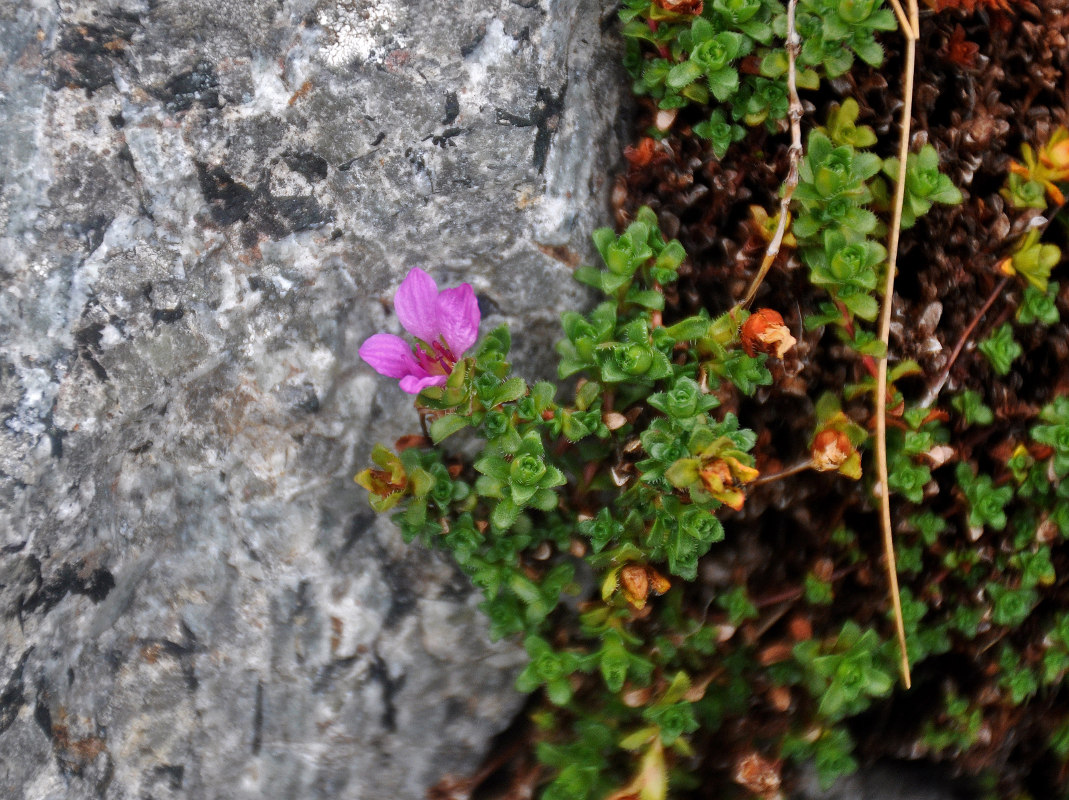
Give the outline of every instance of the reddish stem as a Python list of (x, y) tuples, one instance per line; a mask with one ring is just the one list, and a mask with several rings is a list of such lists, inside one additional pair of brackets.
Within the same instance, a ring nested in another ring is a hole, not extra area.
[(935, 400), (947, 381), (951, 370), (962, 351), (966, 343), (970, 338), (981, 320), (990, 309), (997, 298), (1002, 294), (1009, 282), (1010, 276), (1005, 276), (999, 282), (962, 334), (944, 367), (941, 371), (937, 380), (924, 398), (922, 405), (928, 406)]

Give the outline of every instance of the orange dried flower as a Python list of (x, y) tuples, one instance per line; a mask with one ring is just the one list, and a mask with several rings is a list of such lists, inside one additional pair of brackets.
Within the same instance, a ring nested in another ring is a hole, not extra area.
[(741, 327), (741, 343), (744, 350), (751, 358), (759, 352), (773, 354), (781, 360), (797, 341), (791, 334), (780, 314), (774, 310), (765, 308), (757, 311), (750, 315)]
[(856, 451), (846, 434), (842, 431), (831, 429), (825, 429), (816, 435), (811, 446), (812, 467), (818, 471), (837, 471), (848, 459)]
[(703, 9), (703, 0), (654, 0), (655, 5), (667, 11), (675, 14), (696, 16), (702, 13)]
[(713, 497), (736, 511), (741, 510), (745, 500), (745, 494), (740, 487), (756, 479), (760, 475), (759, 471), (742, 463), (736, 458), (726, 456), (707, 464), (700, 470), (699, 475), (706, 491)]
[(625, 147), (623, 154), (631, 167), (637, 169), (663, 162), (669, 159), (670, 155), (663, 145), (651, 137), (644, 137), (639, 140), (638, 144)]
[(781, 783), (780, 771), (781, 763), (767, 758), (754, 750), (741, 756), (736, 760), (734, 774), (734, 781), (752, 793), (764, 797), (770, 797), (778, 793)]

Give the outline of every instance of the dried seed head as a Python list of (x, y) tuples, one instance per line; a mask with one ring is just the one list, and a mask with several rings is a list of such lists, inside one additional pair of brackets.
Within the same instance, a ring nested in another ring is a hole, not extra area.
[(751, 358), (759, 352), (773, 354), (781, 360), (796, 343), (796, 339), (792, 336), (781, 315), (772, 309), (759, 309), (748, 317), (741, 327), (741, 342), (744, 350)]
[(812, 467), (818, 471), (837, 471), (854, 452), (854, 447), (845, 433), (832, 429), (824, 429), (814, 439), (811, 448)]
[(771, 797), (778, 793), (781, 783), (780, 772), (781, 766), (779, 762), (768, 759), (756, 751), (752, 751), (741, 756), (736, 760), (734, 774), (734, 781), (752, 793), (764, 797)]

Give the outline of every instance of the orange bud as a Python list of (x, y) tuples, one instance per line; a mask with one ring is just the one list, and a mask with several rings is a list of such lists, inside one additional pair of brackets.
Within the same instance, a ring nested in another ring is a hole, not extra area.
[(779, 313), (771, 309), (760, 309), (748, 317), (741, 327), (741, 339), (742, 347), (749, 356), (754, 357), (758, 352), (772, 354), (782, 359), (796, 342)]
[(653, 568), (642, 565), (630, 564), (621, 569), (619, 575), (619, 582), (625, 597), (631, 605), (640, 610), (644, 607), (650, 595), (662, 595), (672, 587), (670, 581)]
[(647, 568), (650, 581), (651, 592), (657, 595), (662, 595), (668, 591), (671, 587), (670, 581), (656, 570), (652, 568)]
[(627, 565), (620, 570), (620, 584), (625, 596), (630, 603), (640, 608), (644, 606), (649, 593), (649, 578), (645, 567), (637, 565)]

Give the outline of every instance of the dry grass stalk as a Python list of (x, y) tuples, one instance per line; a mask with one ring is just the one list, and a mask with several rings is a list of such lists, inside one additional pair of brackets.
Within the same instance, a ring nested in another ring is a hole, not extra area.
[(917, 43), (919, 27), (919, 13), (917, 0), (908, 0), (909, 16), (907, 23), (898, 0), (891, 0), (906, 40), (906, 59), (904, 72), (903, 103), (899, 144), (899, 167), (896, 183), (893, 215), (889, 241), (887, 271), (878, 332), (880, 341), (884, 344), (885, 352), (878, 362), (876, 397), (876, 453), (878, 480), (880, 491), (880, 514), (889, 584), (901, 657), (900, 667), (905, 688), (911, 687), (910, 670), (894, 552), (888, 478), (886, 424), (888, 347), (894, 284), (904, 202), (907, 160), (909, 149)]

